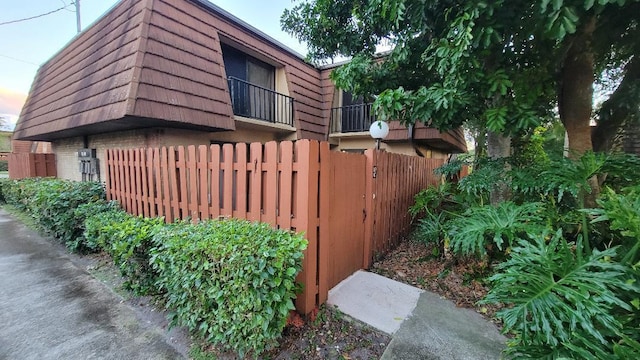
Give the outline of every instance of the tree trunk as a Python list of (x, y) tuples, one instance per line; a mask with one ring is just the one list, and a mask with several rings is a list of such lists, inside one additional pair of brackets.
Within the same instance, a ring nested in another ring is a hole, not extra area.
[(573, 158), (579, 158), (583, 153), (592, 149), (590, 120), (591, 120), (594, 73), (594, 57), (591, 42), (596, 25), (596, 16), (591, 16), (580, 26), (574, 35), (566, 38), (568, 48), (562, 64), (558, 94), (558, 102), (560, 118), (567, 132), (569, 143), (569, 156)]
[(593, 134), (592, 139), (594, 151), (603, 152), (609, 152), (612, 150), (615, 137), (625, 122), (629, 122), (632, 117), (638, 113), (638, 107), (640, 103), (640, 86), (636, 85), (640, 82), (640, 58), (636, 55), (625, 67), (625, 74), (623, 79), (611, 96), (603, 103), (599, 113), (598, 123)]
[[(495, 160), (509, 157), (511, 150), (511, 138), (500, 133), (488, 131), (487, 138), (487, 152), (490, 159)], [(492, 205), (496, 205), (499, 203), (509, 200), (511, 196), (509, 188), (505, 182), (499, 181), (501, 180), (497, 178), (490, 195), (490, 201)], [(509, 166), (505, 163), (505, 167)], [(509, 169), (506, 167), (505, 171)]]

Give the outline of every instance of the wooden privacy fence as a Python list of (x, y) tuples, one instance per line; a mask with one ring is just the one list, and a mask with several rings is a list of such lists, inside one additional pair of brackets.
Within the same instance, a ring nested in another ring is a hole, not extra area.
[(329, 289), (358, 269), (367, 268), (374, 254), (381, 254), (409, 231), (410, 221), (407, 211), (415, 193), (435, 181), (433, 169), (442, 164), (442, 160), (425, 159), (369, 150), (363, 155), (332, 152), (326, 142), (300, 140), (296, 142), (237, 144), (119, 150), (107, 149), (107, 197), (116, 200), (131, 214), (147, 216), (164, 216), (167, 222), (190, 218), (194, 220), (221, 217), (233, 217), (268, 223), (275, 227), (305, 233), (308, 243), (299, 280), (305, 288), (296, 301), (297, 310), (305, 314), (326, 301)]
[(413, 204), (415, 194), (430, 185), (438, 185), (439, 177), (434, 176), (433, 171), (444, 164), (444, 159), (429, 159), (371, 150), (366, 151), (368, 171), (372, 175), (367, 183), (368, 204), (369, 222), (365, 229), (368, 233), (364, 237), (371, 240), (366, 242), (365, 252), (364, 267), (368, 268), (373, 257), (383, 255), (394, 246), (398, 244), (400, 240), (411, 231), (411, 217), (408, 212), (409, 207)]
[(55, 154), (27, 153), (10, 153), (8, 156), (9, 178), (12, 179), (18, 179), (34, 177), (53, 177), (57, 176), (55, 158)]

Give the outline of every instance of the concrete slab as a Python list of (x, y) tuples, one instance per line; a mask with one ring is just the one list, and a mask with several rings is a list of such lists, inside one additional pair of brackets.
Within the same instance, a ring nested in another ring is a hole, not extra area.
[(401, 324), (413, 311), (423, 290), (365, 271), (358, 271), (329, 291), (328, 304), (337, 306), (340, 311), (377, 329), (389, 334), (393, 334), (399, 329)]
[(411, 317), (405, 321), (395, 335), (381, 358), (383, 360), (428, 360), (443, 359), (473, 360), (500, 359), (501, 352), (505, 347), (506, 338), (501, 335), (496, 326), (485, 319), (477, 313), (468, 309), (458, 308), (450, 301), (440, 298), (437, 294), (426, 292), (421, 295)]

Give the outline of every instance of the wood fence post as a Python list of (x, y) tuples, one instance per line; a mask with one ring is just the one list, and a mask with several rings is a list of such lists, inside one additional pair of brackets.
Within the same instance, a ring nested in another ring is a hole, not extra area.
[(330, 247), (331, 240), (330, 225), (330, 193), (332, 190), (330, 187), (331, 165), (331, 153), (328, 142), (322, 142), (320, 145), (320, 183), (318, 188), (319, 194), (319, 225), (318, 248), (318, 262), (317, 266), (318, 270), (318, 303), (322, 304), (327, 301), (329, 288), (329, 259), (332, 250)]
[(295, 143), (297, 158), (298, 178), (299, 184), (296, 199), (298, 212), (296, 221), (298, 233), (304, 230), (308, 245), (304, 253), (301, 273), (297, 276), (297, 281), (302, 282), (304, 286), (303, 293), (296, 298), (296, 308), (303, 314), (309, 314), (317, 305), (318, 286), (317, 282), (318, 260), (318, 215), (317, 211), (318, 205), (318, 173), (320, 169), (319, 158), (319, 145), (318, 141), (300, 140)]
[(364, 256), (363, 263), (364, 268), (369, 269), (373, 255), (372, 251), (373, 239), (375, 235), (374, 225), (375, 227), (377, 180), (376, 182), (377, 170), (377, 151), (373, 149), (369, 149), (365, 151), (366, 161), (366, 187), (365, 212), (366, 210), (365, 227), (364, 247), (363, 256)]

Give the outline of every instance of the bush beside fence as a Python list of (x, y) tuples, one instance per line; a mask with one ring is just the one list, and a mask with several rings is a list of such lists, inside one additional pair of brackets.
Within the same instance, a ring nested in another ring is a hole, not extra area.
[(116, 204), (105, 201), (102, 186), (97, 183), (82, 183), (63, 180), (34, 178), (21, 180), (0, 180), (0, 199), (31, 216), (42, 230), (59, 238), (73, 251), (106, 251), (126, 278), (126, 286), (138, 294), (157, 295), (169, 310), (172, 323), (186, 326), (197, 336), (224, 349), (237, 351), (240, 356), (248, 353), (256, 357), (263, 351), (275, 345), (284, 328), (298, 288), (294, 280), (300, 271), (304, 248), (308, 245), (302, 235), (283, 230), (272, 229), (269, 225), (234, 219), (226, 220), (209, 220), (194, 224), (182, 221), (166, 225), (163, 218), (144, 218), (127, 214)]

